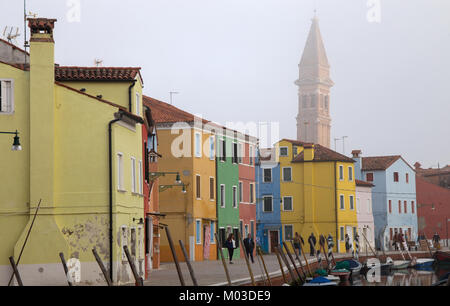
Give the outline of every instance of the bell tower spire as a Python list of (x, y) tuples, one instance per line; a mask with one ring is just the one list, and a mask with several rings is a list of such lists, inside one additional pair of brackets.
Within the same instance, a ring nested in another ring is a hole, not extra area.
[(299, 79), (294, 83), (298, 86), (299, 106), (297, 120), (297, 139), (302, 141), (315, 143), (330, 148), (331, 117), (330, 116), (330, 91), (334, 84), (330, 77), (330, 67), (326, 53), (319, 26), (318, 18), (314, 16), (311, 27), (299, 66)]

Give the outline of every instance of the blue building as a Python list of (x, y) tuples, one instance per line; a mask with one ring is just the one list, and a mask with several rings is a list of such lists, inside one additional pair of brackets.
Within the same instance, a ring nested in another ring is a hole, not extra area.
[(395, 156), (361, 157), (361, 151), (352, 151), (353, 157), (356, 162), (355, 167), (355, 175), (357, 179), (366, 181), (375, 185), (372, 189), (372, 195), (373, 211), (375, 227), (375, 242), (377, 248), (387, 250), (392, 249), (392, 242), (395, 232), (402, 233), (407, 236), (408, 241), (417, 241), (418, 226), (415, 173), (414, 169), (399, 155)]
[(275, 149), (261, 149), (258, 156), (255, 171), (257, 185), (256, 190), (257, 199), (256, 214), (257, 224), (256, 222), (257, 241), (265, 253), (273, 253), (273, 247), (278, 245), (282, 240), (282, 234), (280, 216), (281, 199), (280, 194), (280, 167), (276, 160)]

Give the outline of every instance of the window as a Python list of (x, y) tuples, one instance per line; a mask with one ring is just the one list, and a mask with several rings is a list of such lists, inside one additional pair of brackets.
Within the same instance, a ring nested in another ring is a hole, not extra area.
[(339, 167), (339, 179), (340, 181), (344, 180), (344, 172), (343, 167), (341, 164)]
[(409, 175), (410, 174), (406, 173), (406, 183), (409, 183)]
[(340, 227), (340, 241), (344, 241), (345, 236), (344, 231), (344, 227)]
[(226, 232), (225, 228), (220, 228), (219, 231), (219, 235), (220, 243), (222, 243), (222, 247), (225, 247), (225, 242), (227, 238), (226, 236)]
[(367, 199), (367, 213), (372, 213), (372, 206), (371, 199)]
[(238, 187), (234, 186), (232, 188), (233, 195), (232, 193), (232, 198), (233, 208), (237, 208), (237, 188)]
[(220, 160), (224, 162), (226, 161), (226, 142), (225, 140), (221, 140), (221, 147), (220, 156)]
[(366, 176), (366, 181), (369, 182), (373, 182), (374, 180), (373, 173), (367, 173)]
[(215, 158), (215, 141), (213, 136), (212, 136), (209, 138), (210, 142), (210, 160), (214, 160)]
[(196, 175), (196, 197), (197, 199), (201, 199), (201, 179), (200, 175)]
[(210, 224), (210, 243), (213, 244), (215, 243), (215, 221), (211, 221)]
[(399, 215), (401, 212), (401, 202), (399, 199), (398, 203)]
[(201, 220), (196, 220), (196, 244), (201, 244)]
[(232, 161), (232, 163), (233, 163), (237, 164), (238, 162), (238, 147), (237, 143), (233, 143)]
[(131, 188), (133, 193), (136, 193), (136, 159), (133, 157), (131, 157)]
[(139, 117), (140, 113), (140, 97), (139, 93), (136, 93), (136, 99), (135, 103), (136, 103), (135, 105), (136, 115), (138, 115)]
[(239, 233), (240, 233), (238, 228), (234, 228), (233, 231), (235, 241), (236, 245), (236, 248), (240, 247), (239, 246), (239, 241), (240, 243), (239, 237), (240, 237)]
[(117, 156), (117, 174), (118, 190), (124, 190), (124, 184), (123, 180), (124, 176), (123, 165), (123, 155), (122, 153), (118, 153)]
[(293, 156), (295, 157), (298, 153), (298, 147), (297, 146), (293, 146)]
[(293, 211), (293, 200), (291, 196), (286, 196), (288, 197), (283, 197), (283, 211)]
[(272, 169), (268, 168), (269, 169), (263, 169), (263, 182), (266, 183), (270, 183), (272, 180)]
[(195, 133), (195, 156), (197, 157), (201, 157), (201, 134), (199, 133)]
[(138, 169), (139, 173), (138, 173), (139, 175), (138, 177), (139, 181), (139, 194), (143, 195), (143, 188), (142, 171), (142, 161), (139, 161), (138, 166), (139, 164), (139, 171)]
[(241, 182), (239, 182), (239, 201), (242, 202), (243, 200), (243, 183)]
[(212, 177), (210, 177), (210, 200), (214, 200), (214, 195), (215, 185), (214, 178)]
[(286, 182), (291, 182), (292, 180), (292, 174), (291, 176), (292, 169), (290, 168), (283, 168), (283, 181)]
[(14, 92), (13, 87), (13, 80), (1, 80), (0, 78), (0, 113), (3, 114), (12, 114), (14, 111), (13, 94)]
[(389, 200), (389, 213), (392, 213), (392, 202), (393, 201)]
[(412, 214), (416, 213), (415, 212), (415, 202), (413, 201), (411, 201), (411, 206)]
[(128, 246), (128, 230), (126, 226), (121, 226), (121, 243), (122, 257), (122, 261), (128, 260), (127, 259), (126, 254), (124, 250), (124, 246)]
[(220, 185), (220, 204), (221, 208), (225, 208), (225, 185), (221, 184), (223, 185)]
[(288, 155), (288, 147), (280, 147), (280, 151), (279, 153), (280, 157), (287, 157)]
[(271, 196), (264, 196), (263, 199), (263, 212), (273, 212), (273, 197)]
[(360, 214), (361, 209), (360, 204), (360, 198), (355, 199), (357, 200), (356, 209), (358, 214), (359, 212)]
[(352, 195), (351, 194), (349, 198), (350, 202), (350, 209), (353, 210), (354, 210), (354, 196)]
[(407, 211), (407, 201), (404, 201), (404, 212), (406, 215)]
[(394, 182), (399, 182), (399, 173), (398, 172), (394, 172), (393, 174), (394, 180)]
[(348, 167), (348, 173), (349, 181), (353, 181), (353, 167)]
[(285, 225), (284, 228), (284, 235), (285, 241), (288, 241), (293, 239), (293, 226), (291, 225)]
[(253, 205), (254, 201), (254, 184), (250, 184), (250, 203), (252, 203)]
[(249, 164), (252, 165), (253, 165), (253, 156), (254, 158), (253, 153), (253, 147), (251, 146), (249, 146)]
[(340, 208), (341, 210), (345, 209), (345, 200), (344, 195), (340, 195)]
[(239, 148), (238, 162), (241, 163), (243, 162), (243, 157), (245, 154), (244, 155), (243, 144), (241, 143), (240, 142), (238, 146)]

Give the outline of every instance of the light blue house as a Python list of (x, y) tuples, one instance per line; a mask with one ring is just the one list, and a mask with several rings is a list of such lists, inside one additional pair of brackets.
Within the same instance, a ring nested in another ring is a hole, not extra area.
[(375, 240), (377, 249), (382, 249), (387, 250), (392, 249), (392, 240), (395, 232), (401, 232), (406, 235), (408, 241), (417, 241), (418, 224), (416, 194), (415, 171), (401, 156), (393, 156), (361, 157), (361, 151), (352, 151), (353, 157), (356, 162), (355, 167), (355, 175), (357, 179), (369, 182), (375, 185), (372, 189), (372, 199), (375, 228)]
[(256, 214), (257, 224), (256, 222), (257, 241), (265, 253), (273, 253), (273, 247), (277, 246), (282, 240), (282, 234), (280, 216), (280, 167), (276, 160), (275, 149), (261, 149), (260, 153), (257, 160), (255, 171), (257, 185), (256, 190), (257, 199)]

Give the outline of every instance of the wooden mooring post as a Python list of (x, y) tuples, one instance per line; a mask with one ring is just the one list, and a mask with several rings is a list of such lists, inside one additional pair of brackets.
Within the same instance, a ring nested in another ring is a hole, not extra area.
[(21, 278), (21, 277), (17, 268), (17, 266), (14, 260), (13, 256), (9, 257), (9, 260), (13, 269), (13, 276), (15, 275), (17, 281), (19, 286), (23, 286), (23, 284)]
[(181, 285), (181, 286), (185, 286), (185, 282), (183, 276), (180, 266), (179, 262), (173, 242), (168, 225), (164, 225), (160, 223), (160, 225), (163, 225), (165, 229), (167, 237), (172, 254), (172, 255), (174, 259), (177, 271)]
[(313, 277), (313, 273), (312, 272), (306, 256), (306, 254), (305, 245), (302, 237), (300, 235), (300, 239), (302, 244), (302, 248), (303, 252), (302, 253), (308, 270), (311, 277)]
[(64, 257), (64, 253), (62, 252), (59, 253), (59, 254), (63, 267), (66, 277), (67, 281), (69, 286), (73, 286), (71, 279), (72, 279), (70, 275), (68, 273), (68, 269), (67, 264)]
[(130, 253), (129, 252), (128, 247), (125, 245), (123, 248), (125, 252), (127, 258), (131, 269), (134, 276), (136, 282), (136, 286), (143, 286), (143, 280), (139, 275), (137, 272), (134, 262), (134, 261)]
[(294, 274), (290, 265), (285, 255), (281, 246), (282, 245), (278, 245), (278, 249), (281, 257), (283, 261), (287, 267), (289, 271), (289, 273), (291, 277), (291, 281), (295, 283), (297, 283), (296, 280), (295, 274)]
[(222, 262), (225, 272), (229, 287), (230, 286), (232, 285), (231, 280), (225, 258), (223, 254), (222, 246), (223, 246), (222, 242), (219, 238), (219, 237), (216, 232), (214, 235), (215, 235), (218, 246), (219, 251)]
[(257, 253), (261, 259), (261, 261), (263, 265), (264, 270), (270, 287), (271, 286), (272, 286), (271, 280), (263, 257), (263, 254), (260, 247), (257, 247)]
[(182, 241), (183, 240), (179, 240), (179, 243), (184, 256), (186, 261), (187, 266), (191, 276), (192, 281), (194, 286), (198, 286), (197, 279), (196, 279), (194, 271), (189, 259), (189, 258), (184, 245)]
[(242, 251), (243, 249), (244, 256), (248, 270), (250, 275), (251, 281), (253, 286), (257, 286), (256, 285), (253, 273), (250, 265), (248, 256), (247, 256), (245, 248), (241, 234), (242, 233), (238, 233), (239, 239), (241, 246)]
[(292, 247), (297, 260), (298, 260), (300, 267), (301, 270), (306, 280), (306, 273), (303, 267), (303, 266), (302, 262), (295, 249), (295, 246), (293, 242), (291, 240), (290, 242)]
[(92, 250), (94, 256), (104, 276), (108, 286), (113, 286), (112, 282), (108, 273), (100, 257), (97, 252), (95, 246)]
[(299, 279), (303, 281), (304, 281), (295, 263), (295, 261), (286, 243), (286, 242), (283, 241), (283, 245), (286, 250), (286, 252), (293, 265), (294, 269), (295, 270), (297, 274)]
[(288, 282), (287, 278), (284, 272), (284, 268), (282, 262), (281, 257), (278, 250), (278, 247), (274, 247), (275, 252), (278, 262), (279, 263), (281, 272), (285, 283), (289, 283)]

